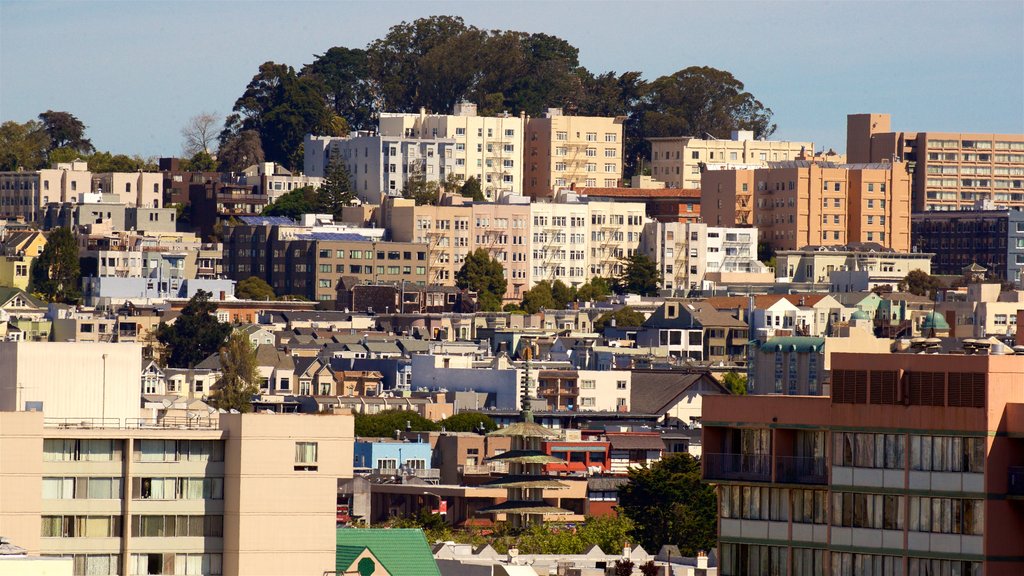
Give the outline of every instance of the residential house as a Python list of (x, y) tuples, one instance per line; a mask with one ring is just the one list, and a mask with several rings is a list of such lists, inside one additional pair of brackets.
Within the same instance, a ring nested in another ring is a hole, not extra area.
[(635, 370), (632, 374), (631, 408), (634, 412), (659, 415), (660, 421), (668, 425), (680, 423), (686, 426), (691, 426), (700, 421), (703, 399), (707, 395), (729, 394), (728, 390), (707, 372), (695, 372), (689, 373), (676, 370)]
[(41, 254), (46, 242), (46, 236), (39, 231), (17, 231), (5, 232), (0, 251), (0, 286), (19, 288), (26, 291), (29, 285), (32, 262)]
[(643, 328), (637, 335), (637, 344), (641, 346), (667, 346), (671, 356), (712, 363), (741, 364), (746, 361), (746, 344), (748, 340), (748, 325), (702, 301), (668, 300), (644, 323)]

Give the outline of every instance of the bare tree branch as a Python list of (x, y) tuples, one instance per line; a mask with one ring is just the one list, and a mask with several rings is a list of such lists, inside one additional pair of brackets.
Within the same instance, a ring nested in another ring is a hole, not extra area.
[(216, 112), (203, 112), (191, 118), (181, 131), (183, 138), (183, 152), (185, 157), (191, 157), (200, 152), (212, 153), (210, 146), (215, 143), (218, 137), (220, 117)]

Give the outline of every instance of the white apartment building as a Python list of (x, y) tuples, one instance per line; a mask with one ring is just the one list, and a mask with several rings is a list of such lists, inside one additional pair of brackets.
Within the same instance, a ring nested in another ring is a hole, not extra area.
[(803, 153), (812, 154), (814, 149), (813, 142), (792, 142), (755, 139), (752, 131), (733, 131), (731, 139), (704, 139), (690, 136), (649, 138), (652, 150), (651, 162), (652, 178), (666, 183), (669, 188), (699, 189), (701, 185), (701, 166), (711, 170), (728, 168), (732, 169), (743, 168), (748, 169), (766, 167), (770, 161), (793, 160)]
[(657, 222), (648, 222), (643, 230), (641, 249), (649, 258), (657, 261), (662, 278), (662, 289), (674, 293), (706, 289), (705, 278), (708, 273), (766, 273), (769, 269), (757, 260), (757, 230), (752, 228), (738, 228), (710, 227), (703, 223)]
[(244, 170), (236, 183), (257, 188), (258, 193), (268, 195), (272, 201), (295, 189), (305, 187), (319, 188), (323, 183), (325, 178), (293, 173), (280, 165), (272, 162), (263, 162), (251, 166)]
[(452, 173), (464, 181), (471, 177), (477, 178), (486, 199), (493, 201), (504, 195), (520, 195), (523, 190), (523, 161), (525, 117), (506, 114), (493, 117), (478, 116), (476, 104), (463, 102), (455, 105), (452, 115), (428, 114), (424, 108), (418, 113), (381, 113), (379, 121), (379, 131), (382, 136), (438, 140), (448, 139), (454, 141)]
[(92, 175), (86, 162), (76, 161), (67, 163), (58, 163), (54, 168), (35, 171), (0, 172), (0, 218), (11, 219), (20, 218), (29, 222), (41, 220), (46, 204), (53, 202), (75, 202), (81, 193), (92, 192)]
[(353, 188), (360, 200), (367, 203), (379, 204), (385, 196), (401, 196), (411, 178), (421, 176), (428, 182), (443, 183), (458, 159), (454, 153), (455, 143), (454, 139), (430, 139), (375, 135), (363, 132), (347, 137), (306, 136), (304, 144), (304, 165), (306, 176), (323, 178), (331, 159), (336, 157), (345, 162), (352, 178)]

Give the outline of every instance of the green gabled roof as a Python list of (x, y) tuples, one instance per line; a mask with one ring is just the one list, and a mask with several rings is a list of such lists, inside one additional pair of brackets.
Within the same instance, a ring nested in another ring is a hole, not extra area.
[(759, 346), (762, 351), (771, 352), (780, 351), (787, 352), (791, 351), (800, 352), (818, 352), (822, 350), (825, 342), (824, 338), (813, 337), (788, 336), (770, 338)]
[(342, 575), (365, 549), (369, 549), (373, 555), (392, 576), (441, 576), (422, 529), (344, 528), (338, 528), (337, 532), (336, 571)]

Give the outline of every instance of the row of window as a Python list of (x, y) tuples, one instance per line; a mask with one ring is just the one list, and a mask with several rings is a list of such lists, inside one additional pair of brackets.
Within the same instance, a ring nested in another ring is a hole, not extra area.
[[(721, 543), (719, 570), (722, 576), (758, 574), (764, 576), (817, 576), (826, 572), (824, 561), (824, 550), (792, 547), (792, 571), (787, 571), (787, 547), (729, 543)], [(982, 563), (954, 560), (908, 558), (906, 574), (904, 570), (902, 557), (888, 555), (832, 552), (830, 558), (832, 576), (982, 576)]]

